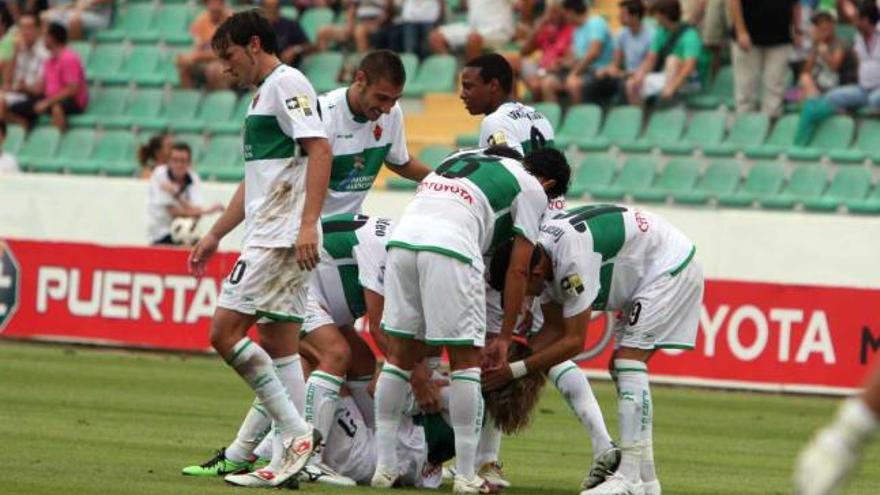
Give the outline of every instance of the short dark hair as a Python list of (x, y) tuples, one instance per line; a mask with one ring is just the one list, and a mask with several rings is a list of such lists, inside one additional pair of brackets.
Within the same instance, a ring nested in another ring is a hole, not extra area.
[(277, 42), (277, 37), (271, 24), (260, 9), (252, 9), (239, 12), (226, 19), (217, 29), (211, 41), (211, 47), (217, 53), (221, 53), (228, 49), (231, 44), (245, 47), (254, 36), (259, 37), (263, 51), (274, 55), (278, 53)]
[(645, 9), (644, 5), (641, 0), (624, 0), (619, 3), (619, 7), (624, 10), (629, 14), (639, 19), (643, 18), (645, 13)]
[(655, 0), (650, 10), (654, 15), (661, 14), (672, 22), (678, 23), (681, 19), (681, 6), (679, 0)]
[(514, 159), (520, 161), (523, 159), (523, 155), (515, 149), (505, 145), (494, 145), (487, 148), (483, 151), (483, 154), (492, 156), (496, 156), (505, 158)]
[(871, 24), (877, 24), (880, 19), (880, 10), (874, 0), (863, 0), (857, 3), (857, 14), (859, 18), (867, 18)]
[(587, 3), (583, 0), (563, 0), (562, 5), (562, 9), (573, 12), (579, 15), (584, 15), (587, 11)]
[(48, 25), (47, 30), (47, 35), (54, 39), (57, 43), (62, 44), (66, 44), (68, 39), (68, 31), (61, 23), (53, 22)]
[(176, 150), (179, 151), (184, 151), (187, 153), (190, 160), (192, 159), (192, 150), (188, 143), (182, 142), (175, 142), (172, 146), (172, 151)]
[(405, 68), (399, 55), (390, 50), (383, 49), (372, 51), (365, 55), (361, 61), (357, 70), (364, 72), (368, 85), (380, 80), (384, 80), (397, 87), (403, 87), (406, 81), (406, 73)]
[(551, 189), (547, 191), (548, 198), (555, 198), (563, 196), (567, 193), (571, 176), (571, 168), (564, 154), (560, 151), (551, 147), (545, 147), (534, 150), (524, 156), (523, 163), (524, 168), (532, 175), (538, 177), (555, 180), (555, 184)]
[(464, 66), (479, 69), (481, 79), (484, 83), (488, 83), (493, 79), (497, 80), (502, 90), (507, 94), (511, 92), (513, 85), (513, 71), (509, 62), (501, 55), (497, 53), (488, 53), (476, 57), (468, 61)]

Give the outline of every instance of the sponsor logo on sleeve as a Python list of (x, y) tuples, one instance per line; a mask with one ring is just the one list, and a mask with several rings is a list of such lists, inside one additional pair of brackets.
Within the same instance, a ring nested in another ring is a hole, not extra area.
[(501, 131), (498, 131), (489, 136), (488, 141), (489, 146), (496, 146), (507, 145), (505, 134)]
[(306, 95), (296, 95), (296, 96), (286, 99), (285, 103), (288, 109), (293, 111), (297, 111), (301, 112), (304, 116), (309, 117), (313, 115), (313, 111), (311, 107), (311, 103)]
[(563, 291), (567, 294), (572, 296), (576, 296), (584, 292), (584, 286), (580, 277), (578, 274), (573, 274), (567, 276), (562, 280), (561, 285)]

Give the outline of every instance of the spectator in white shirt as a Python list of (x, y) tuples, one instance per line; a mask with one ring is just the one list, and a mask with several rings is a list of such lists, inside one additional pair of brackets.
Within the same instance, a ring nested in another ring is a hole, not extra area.
[(460, 22), (443, 25), (432, 31), (429, 36), (429, 43), (433, 53), (445, 53), (464, 49), (466, 61), (480, 55), (484, 46), (496, 50), (501, 48), (512, 39), (515, 32), (513, 5), (511, 0), (469, 0), (467, 4), (468, 14), (466, 23)]
[(0, 121), (0, 175), (19, 173), (19, 166), (16, 157), (10, 153), (3, 151), (2, 147), (6, 137), (7, 131), (6, 122)]
[(186, 217), (197, 219), (203, 215), (223, 211), (223, 206), (219, 204), (203, 207), (204, 202), (201, 189), (201, 180), (191, 166), (191, 148), (185, 143), (174, 143), (167, 165), (160, 165), (155, 168), (150, 179), (147, 206), (149, 242), (155, 245), (177, 244), (171, 237), (171, 225), (175, 218)]
[(428, 55), (426, 43), (429, 34), (436, 24), (442, 21), (445, 4), (445, 0), (404, 0), (402, 11), (403, 33), (403, 47), (405, 52), (416, 54), (421, 59)]
[(38, 15), (26, 13), (20, 16), (18, 20), (18, 39), (15, 45), (13, 62), (4, 66), (2, 99), (0, 97), (0, 118), (4, 114), (7, 106), (22, 102), (29, 99), (35, 101), (41, 98), (44, 90), (43, 68), (45, 61), (50, 57), (48, 52), (40, 39), (40, 21)]

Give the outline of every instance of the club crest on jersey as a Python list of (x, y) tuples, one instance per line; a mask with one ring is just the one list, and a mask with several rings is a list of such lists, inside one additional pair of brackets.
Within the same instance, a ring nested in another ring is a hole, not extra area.
[(489, 136), (488, 141), (489, 146), (494, 146), (507, 145), (506, 137), (503, 132), (499, 131)]
[(380, 125), (376, 124), (373, 130), (373, 136), (376, 141), (379, 141), (381, 138), (383, 133), (383, 129)]
[(251, 109), (254, 109), (256, 106), (258, 102), (260, 97), (260, 93), (259, 92), (255, 94), (252, 100), (251, 107)]
[(285, 102), (286, 105), (289, 110), (299, 110), (303, 115), (308, 117), (313, 115), (313, 113), (308, 97), (304, 95), (298, 95), (291, 98), (286, 99)]
[(584, 286), (578, 274), (573, 274), (566, 277), (562, 280), (561, 284), (563, 291), (572, 296), (576, 296), (585, 291)]

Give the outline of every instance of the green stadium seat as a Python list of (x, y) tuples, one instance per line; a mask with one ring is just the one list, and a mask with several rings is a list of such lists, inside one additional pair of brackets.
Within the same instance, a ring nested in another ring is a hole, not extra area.
[[(199, 163), (205, 151), (205, 141), (204, 136), (200, 133), (182, 133), (174, 135), (174, 140), (177, 142), (183, 142), (189, 145), (192, 153), (191, 160), (193, 164)], [(242, 152), (240, 148), (237, 152), (240, 156)]]
[(189, 25), (191, 16), (191, 12), (188, 6), (184, 5), (164, 5), (156, 15), (155, 25), (160, 39), (167, 44), (172, 45), (192, 45), (193, 41), (189, 31)]
[(419, 63), (418, 57), (414, 54), (410, 53), (401, 53), (399, 55), (403, 64), (405, 70), (406, 76), (406, 83), (414, 79), (418, 71)]
[(82, 64), (83, 62), (84, 67), (88, 67), (89, 60), (93, 49), (91, 41), (73, 41), (68, 44), (80, 57)]
[(846, 202), (847, 209), (850, 213), (869, 214), (880, 214), (880, 186), (876, 186), (868, 196), (867, 198), (861, 199), (847, 199)]
[(456, 70), (457, 64), (456, 60), (452, 55), (432, 55), (423, 60), (416, 76), (412, 81), (405, 86), (404, 91), (404, 95), (410, 97), (418, 97), (428, 93), (450, 93), (455, 91), (456, 83)]
[(332, 90), (343, 85), (336, 80), (343, 66), (344, 58), (342, 54), (337, 52), (321, 52), (309, 56), (304, 59), (301, 65), (301, 69), (304, 74), (312, 83), (317, 93), (321, 94)]
[(164, 57), (160, 63), (159, 73), (164, 77), (165, 82), (169, 84), (173, 87), (177, 87), (180, 85), (179, 74), (176, 61), (179, 54), (188, 52), (191, 49), (187, 47), (171, 47), (164, 53)]
[(577, 144), (580, 149), (588, 151), (602, 151), (617, 143), (634, 141), (641, 131), (643, 114), (641, 107), (631, 106), (622, 106), (613, 108), (608, 114), (598, 136), (586, 139), (580, 139)]
[(692, 190), (700, 176), (700, 166), (698, 162), (689, 158), (675, 158), (668, 162), (654, 184), (648, 189), (634, 191), (632, 195), (636, 201), (649, 202), (665, 202), (668, 197), (673, 194)]
[[(127, 104), (122, 106), (117, 109), (115, 114), (101, 116), (101, 125), (105, 128), (127, 128), (132, 126), (139, 127), (142, 120), (157, 118), (164, 102), (163, 90), (150, 88), (152, 89), (139, 89), (129, 96)], [(120, 89), (118, 88), (107, 88), (110, 89)]]
[(720, 160), (711, 163), (693, 189), (689, 191), (679, 191), (672, 194), (675, 203), (697, 205), (705, 204), (712, 198), (717, 198), (723, 195), (732, 195), (740, 182), (740, 164), (733, 160)]
[(135, 170), (135, 140), (133, 134), (126, 130), (105, 131), (96, 144), (91, 158), (96, 164), (101, 172), (111, 176), (132, 176)]
[(91, 156), (95, 143), (95, 131), (91, 129), (72, 129), (61, 136), (59, 148), (55, 156), (32, 159), (35, 169), (53, 170), (58, 168), (67, 169), (71, 174), (90, 175), (96, 175), (99, 171), (99, 167), (94, 161), (88, 160)]
[(25, 137), (25, 130), (22, 126), (14, 124), (8, 124), (5, 139), (2, 147), (3, 151), (15, 155), (17, 155), (23, 144)]
[(765, 144), (744, 147), (745, 156), (751, 159), (765, 159), (776, 158), (793, 146), (799, 118), (798, 114), (790, 114), (782, 117), (777, 121), (770, 134)]
[(861, 122), (856, 140), (852, 147), (848, 149), (839, 149), (828, 151), (828, 156), (832, 162), (842, 164), (861, 163), (871, 158), (876, 163), (880, 162), (880, 125), (880, 121), (876, 120), (865, 119)]
[(125, 55), (125, 47), (121, 44), (101, 44), (96, 47), (93, 52), (86, 67), (87, 80), (102, 81), (106, 78), (111, 78), (115, 77), (119, 74)]
[(128, 39), (154, 43), (158, 40), (158, 34), (156, 30), (152, 29), (156, 9), (153, 5), (145, 4), (128, 5), (124, 10), (119, 12), (113, 24), (112, 29), (103, 30), (96, 33), (95, 38), (98, 42), (119, 42)]
[(805, 209), (811, 211), (834, 211), (840, 206), (850, 201), (857, 201), (865, 199), (872, 183), (871, 173), (868, 169), (860, 167), (846, 167), (839, 168), (829, 187), (821, 197), (805, 199), (803, 203)]
[(141, 128), (153, 131), (165, 129), (169, 127), (174, 122), (187, 121), (194, 119), (202, 98), (202, 91), (191, 89), (176, 89), (172, 91), (169, 99), (163, 107), (159, 116), (154, 118), (137, 119)]
[(165, 81), (165, 76), (159, 71), (160, 63), (164, 61), (164, 56), (161, 52), (158, 47), (149, 45), (137, 45), (132, 50), (123, 64), (121, 72), (116, 78), (105, 79), (104, 81), (108, 83), (128, 84), (131, 80), (140, 86), (162, 86)]
[(543, 102), (532, 104), (533, 108), (544, 116), (548, 121), (553, 129), (557, 129), (561, 120), (562, 111), (558, 103), (554, 102)]
[(656, 175), (655, 160), (649, 156), (641, 155), (635, 155), (627, 158), (619, 174), (610, 186), (602, 188), (595, 188), (589, 193), (593, 198), (603, 200), (620, 200), (628, 193), (645, 190), (653, 183)]
[(300, 17), (299, 22), (308, 38), (313, 43), (317, 41), (317, 32), (322, 26), (332, 24), (334, 19), (334, 13), (330, 8), (322, 7), (314, 7), (306, 10)]
[(299, 10), (294, 6), (291, 5), (281, 6), (280, 13), (281, 17), (293, 20), (297, 19), (299, 16)]
[(785, 182), (785, 170), (782, 164), (774, 162), (757, 162), (749, 171), (741, 189), (731, 194), (722, 194), (718, 196), (718, 203), (723, 206), (746, 207), (751, 206), (756, 200), (778, 194)]
[(94, 127), (103, 123), (104, 119), (113, 116), (118, 115), (124, 111), (130, 92), (128, 88), (118, 87), (109, 87), (98, 90), (91, 89), (91, 99), (85, 113), (77, 115), (70, 116), (69, 123), (71, 127)]
[(580, 165), (574, 172), (569, 190), (569, 196), (573, 198), (581, 197), (586, 193), (592, 194), (593, 191), (606, 189), (610, 186), (615, 174), (617, 166), (616, 159), (611, 154), (594, 154), (586, 157), (581, 161)]
[(725, 66), (720, 69), (708, 90), (692, 96), (688, 98), (687, 103), (689, 107), (697, 109), (717, 109), (723, 105), (729, 107), (733, 107), (734, 83), (733, 71), (731, 66)]
[[(440, 145), (431, 145), (424, 148), (418, 153), (418, 159), (422, 162), (434, 169), (450, 154), (456, 150), (448, 146)], [(408, 179), (395, 175), (386, 179), (385, 187), (390, 190), (398, 190), (402, 191), (415, 189), (418, 183)]]
[(240, 134), (241, 132), (243, 123), (253, 99), (253, 94), (248, 93), (240, 97), (230, 118), (224, 121), (209, 121), (207, 124), (208, 131), (212, 134)]
[(579, 146), (582, 141), (587, 142), (595, 137), (599, 131), (602, 120), (602, 110), (598, 105), (588, 104), (581, 104), (570, 107), (567, 111), (554, 141), (561, 148), (565, 148), (573, 144)]
[(659, 146), (662, 143), (675, 142), (679, 140), (683, 131), (686, 119), (685, 112), (681, 109), (669, 109), (657, 111), (652, 114), (642, 137), (632, 140), (624, 140), (616, 143), (622, 151), (630, 153), (643, 153), (650, 152), (655, 146)]
[(659, 148), (664, 154), (677, 155), (690, 155), (695, 150), (718, 145), (723, 137), (725, 130), (725, 117), (723, 113), (716, 111), (702, 111), (694, 113), (681, 140), (666, 142), (661, 142)]
[(229, 122), (237, 102), (237, 96), (232, 90), (209, 92), (202, 102), (195, 117), (190, 119), (172, 119), (169, 125), (170, 129), (175, 132), (198, 132), (204, 130), (209, 122)]
[[(220, 170), (225, 174), (238, 165), (243, 159), (241, 138), (238, 136), (218, 136), (211, 139), (206, 148), (205, 152), (198, 161), (197, 167), (200, 173), (207, 175), (213, 175), (222, 180), (233, 180), (228, 174), (225, 179), (216, 175)], [(240, 171), (243, 175), (244, 170), (243, 166), (239, 166)]]
[(832, 150), (848, 148), (853, 138), (855, 126), (852, 118), (844, 115), (838, 115), (825, 120), (819, 125), (807, 147), (793, 147), (786, 151), (786, 155), (789, 159), (799, 161), (816, 161)]
[(36, 161), (43, 160), (53, 157), (60, 141), (60, 131), (55, 126), (40, 126), (31, 131), (24, 143), (17, 157), (20, 164), (26, 168), (32, 168), (38, 172), (60, 172), (64, 169), (62, 164), (50, 164), (47, 166), (37, 166)]
[(770, 126), (770, 119), (766, 114), (756, 113), (746, 113), (737, 115), (726, 138), (719, 144), (701, 147), (704, 155), (715, 157), (733, 157), (738, 152), (750, 147), (758, 147), (764, 143)]
[(812, 165), (803, 165), (795, 169), (781, 194), (763, 198), (758, 201), (761, 207), (769, 209), (790, 209), (800, 202), (820, 197), (826, 188), (827, 184), (827, 173), (823, 167)]

